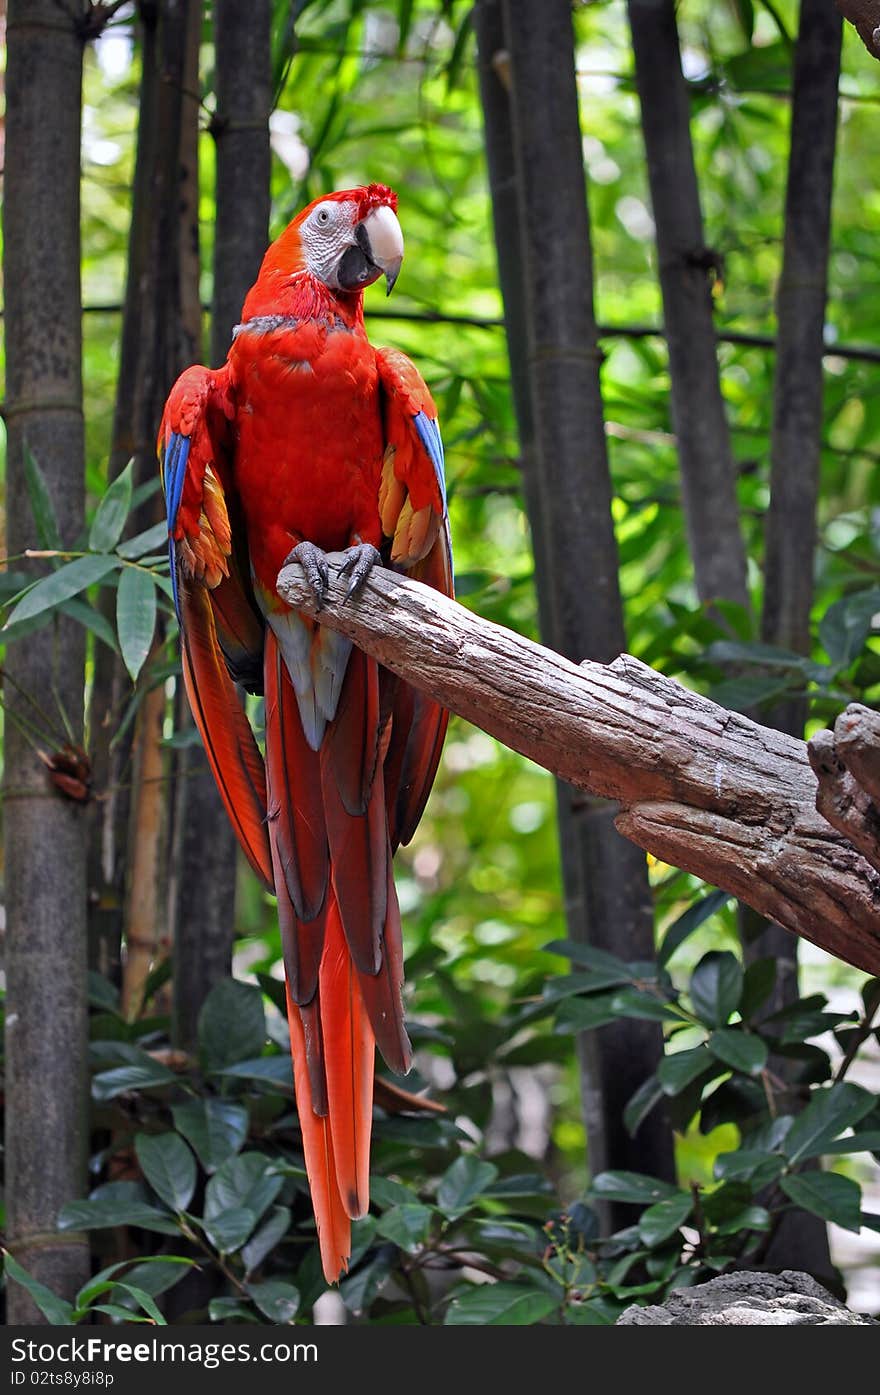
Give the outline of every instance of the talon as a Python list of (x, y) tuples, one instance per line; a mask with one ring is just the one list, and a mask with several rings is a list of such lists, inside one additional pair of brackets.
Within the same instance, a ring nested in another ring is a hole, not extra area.
[(321, 609), (329, 586), (330, 578), (325, 553), (311, 542), (303, 541), (293, 548), (286, 559), (285, 564), (295, 561), (302, 566), (309, 587), (314, 597), (317, 611)]
[(372, 545), (367, 543), (359, 543), (346, 549), (339, 569), (341, 575), (352, 575), (344, 597), (346, 601), (362, 587), (373, 567), (381, 562), (380, 552)]

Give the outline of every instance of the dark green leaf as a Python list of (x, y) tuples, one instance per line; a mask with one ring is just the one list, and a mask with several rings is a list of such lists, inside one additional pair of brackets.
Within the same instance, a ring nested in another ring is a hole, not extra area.
[(131, 538), (120, 542), (116, 548), (118, 555), (128, 560), (137, 560), (151, 553), (158, 551), (168, 542), (168, 529), (167, 522), (163, 521), (154, 525)]
[(179, 1228), (173, 1217), (163, 1210), (149, 1202), (143, 1189), (135, 1183), (108, 1183), (94, 1191), (89, 1199), (69, 1203), (62, 1208), (58, 1218), (58, 1226), (60, 1230), (93, 1229), (130, 1225), (163, 1234), (179, 1235)]
[(285, 1206), (273, 1206), (269, 1212), (265, 1221), (248, 1241), (241, 1251), (241, 1256), (248, 1274), (257, 1268), (287, 1233), (291, 1224), (291, 1211)]
[(693, 1208), (693, 1199), (689, 1194), (681, 1193), (650, 1205), (642, 1214), (638, 1223), (639, 1236), (645, 1245), (652, 1248), (662, 1243), (675, 1233), (690, 1215)]
[(445, 1172), (439, 1184), (437, 1198), (439, 1207), (448, 1218), (453, 1219), (462, 1214), (482, 1192), (498, 1178), (498, 1168), (493, 1164), (479, 1159), (471, 1154), (462, 1154)]
[(261, 1313), (273, 1324), (288, 1325), (292, 1323), (299, 1308), (300, 1298), (299, 1291), (291, 1284), (275, 1279), (256, 1284), (247, 1284), (247, 1292)]
[(23, 1269), (9, 1252), (4, 1250), (4, 1268), (7, 1279), (11, 1279), (26, 1289), (33, 1301), (52, 1326), (72, 1325), (74, 1321), (74, 1312), (73, 1305), (55, 1294), (46, 1286), (31, 1276)]
[(283, 1184), (283, 1178), (274, 1171), (272, 1160), (261, 1153), (249, 1152), (229, 1158), (215, 1173), (208, 1183), (205, 1198), (205, 1219), (210, 1220), (232, 1208), (247, 1208), (257, 1221), (275, 1200)]
[(179, 1135), (172, 1132), (157, 1134), (136, 1134), (135, 1147), (139, 1163), (146, 1179), (159, 1196), (173, 1211), (184, 1211), (188, 1206), (195, 1190), (197, 1175), (196, 1163), (191, 1151)]
[(768, 1055), (767, 1045), (760, 1037), (735, 1028), (721, 1028), (712, 1033), (708, 1040), (709, 1051), (718, 1059), (736, 1070), (752, 1075), (759, 1074), (766, 1064)]
[(45, 477), (28, 444), (23, 442), (23, 459), (25, 479), (40, 548), (48, 550), (60, 550), (62, 546), (61, 537), (53, 502)]
[(867, 1090), (842, 1081), (825, 1090), (814, 1090), (808, 1105), (795, 1120), (782, 1143), (782, 1149), (790, 1163), (794, 1164), (807, 1157), (820, 1155), (827, 1144), (837, 1138), (844, 1130), (853, 1126), (873, 1108), (874, 1098)]
[(690, 998), (695, 1012), (710, 1027), (723, 1027), (731, 1014), (738, 1008), (743, 984), (743, 970), (735, 956), (728, 952), (711, 951), (703, 957), (693, 972), (689, 987)]
[(444, 1320), (446, 1325), (533, 1325), (550, 1316), (559, 1306), (559, 1301), (545, 1291), (513, 1283), (500, 1282), (484, 1284), (457, 1292), (451, 1301)]
[(401, 1204), (408, 1204), (417, 1202), (418, 1198), (415, 1191), (391, 1178), (374, 1175), (370, 1177), (370, 1198), (379, 1206), (385, 1208)]
[(614, 975), (617, 981), (623, 982), (632, 981), (632, 972), (625, 962), (606, 951), (579, 942), (565, 939), (552, 941), (543, 946), (545, 952), (561, 955), (575, 963), (593, 971), (606, 973)]
[(133, 460), (131, 460), (109, 486), (99, 504), (94, 517), (89, 534), (89, 549), (93, 552), (107, 552), (114, 548), (121, 537), (131, 505)]
[(795, 1175), (782, 1177), (780, 1184), (782, 1189), (795, 1204), (812, 1213), (845, 1229), (858, 1233), (860, 1229), (861, 1189), (855, 1181), (838, 1174), (826, 1172), (805, 1172)]
[(174, 1106), (172, 1112), (175, 1126), (191, 1145), (207, 1172), (212, 1173), (231, 1156), (239, 1150), (247, 1137), (249, 1117), (246, 1107), (230, 1101), (212, 1098), (202, 1098)]
[(775, 959), (768, 957), (753, 961), (745, 969), (739, 1010), (744, 1020), (748, 1020), (768, 999), (775, 985), (777, 970), (777, 964)]
[(105, 556), (85, 556), (73, 560), (63, 565), (49, 575), (41, 578), (26, 594), (13, 609), (0, 636), (14, 625), (54, 608), (101, 580), (120, 565), (117, 558)]
[(168, 1068), (156, 1061), (151, 1060), (149, 1064), (122, 1066), (96, 1074), (92, 1081), (92, 1094), (95, 1100), (106, 1101), (126, 1092), (152, 1088), (172, 1083), (176, 1077)]
[(819, 625), (819, 639), (833, 665), (846, 669), (860, 654), (864, 648), (868, 635), (875, 626), (874, 619), (880, 610), (880, 589), (874, 588), (849, 595), (829, 607)]
[(662, 1180), (634, 1172), (616, 1170), (602, 1172), (594, 1179), (590, 1190), (594, 1196), (608, 1200), (649, 1205), (670, 1198), (678, 1198), (681, 1194), (678, 1188)]
[(216, 984), (207, 997), (199, 1015), (198, 1028), (200, 1055), (204, 1068), (208, 1071), (219, 1071), (259, 1056), (266, 1040), (265, 1014), (260, 990), (254, 986), (245, 984), (233, 979), (226, 979)]
[(610, 1009), (614, 1014), (643, 1020), (672, 1021), (680, 1021), (681, 1017), (668, 1002), (653, 993), (629, 987), (614, 993), (610, 1001)]
[(378, 1217), (376, 1232), (389, 1240), (408, 1253), (414, 1254), (425, 1240), (431, 1224), (433, 1213), (431, 1208), (420, 1203), (396, 1205)]
[(780, 1155), (754, 1149), (741, 1149), (734, 1152), (719, 1155), (715, 1162), (714, 1168), (715, 1176), (720, 1180), (742, 1180), (751, 1182), (756, 1191), (777, 1179), (785, 1167), (785, 1161)]
[(704, 1045), (666, 1054), (657, 1067), (657, 1076), (665, 1094), (673, 1096), (678, 1094), (687, 1086), (713, 1067), (713, 1062)]
[(113, 628), (103, 613), (87, 602), (77, 598), (72, 598), (58, 605), (58, 610), (63, 614), (75, 620), (96, 635), (111, 651), (118, 652), (117, 640)]
[(210, 1300), (208, 1312), (211, 1322), (215, 1323), (226, 1324), (242, 1322), (253, 1323), (258, 1323), (260, 1320), (256, 1313), (241, 1300), (233, 1297), (219, 1297)]
[(125, 567), (122, 572), (118, 584), (116, 618), (120, 649), (124, 663), (132, 681), (136, 681), (141, 669), (149, 654), (155, 628), (157, 602), (155, 586), (151, 576), (146, 572), (132, 567)]
[(604, 1025), (614, 1020), (619, 1014), (613, 1006), (611, 998), (606, 994), (589, 998), (574, 997), (565, 999), (559, 1006), (556, 1013), (554, 1032), (558, 1033), (588, 1030)]
[(673, 922), (666, 930), (658, 953), (658, 962), (665, 966), (682, 943), (710, 917), (724, 907), (730, 898), (729, 893), (719, 890), (715, 890), (694, 903)]
[(663, 1096), (664, 1092), (658, 1076), (652, 1074), (631, 1097), (623, 1111), (623, 1122), (629, 1136), (634, 1137), (641, 1125)]
[(224, 1254), (233, 1253), (240, 1248), (252, 1233), (258, 1218), (254, 1211), (244, 1207), (230, 1207), (229, 1209), (214, 1213), (210, 1218), (205, 1217), (203, 1223), (206, 1235), (215, 1248)]
[(94, 970), (88, 970), (88, 1000), (90, 1006), (114, 1013), (118, 1011), (119, 1003), (119, 990), (103, 976)]
[(214, 1073), (227, 1077), (253, 1080), (269, 1086), (283, 1087), (292, 1093), (293, 1085), (291, 1059), (289, 1052), (238, 1062)]

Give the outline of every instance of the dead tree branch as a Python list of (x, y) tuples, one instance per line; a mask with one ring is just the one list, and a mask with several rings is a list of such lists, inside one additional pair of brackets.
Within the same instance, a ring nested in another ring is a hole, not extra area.
[[(880, 876), (855, 846), (816, 810), (818, 781), (810, 766), (805, 743), (722, 708), (625, 654), (606, 665), (590, 662), (577, 665), (398, 574), (376, 568), (358, 598), (344, 602), (345, 583), (331, 567), (332, 584), (320, 615), (322, 622), (342, 632), (392, 670), (495, 737), (572, 784), (622, 804), (617, 826), (626, 836), (650, 852), (731, 892), (772, 920), (865, 971), (880, 974)], [(314, 603), (298, 566), (290, 565), (278, 575), (279, 594), (298, 608), (314, 615)]]

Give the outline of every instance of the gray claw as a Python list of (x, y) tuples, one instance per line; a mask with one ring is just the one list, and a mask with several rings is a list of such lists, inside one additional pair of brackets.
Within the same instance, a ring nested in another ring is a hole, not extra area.
[(340, 575), (352, 574), (344, 599), (347, 600), (361, 588), (374, 566), (381, 563), (380, 553), (372, 544), (360, 543), (346, 549), (343, 555), (344, 559), (340, 565)]
[(320, 548), (308, 541), (303, 541), (293, 548), (285, 562), (296, 561), (302, 566), (308, 584), (313, 594), (317, 610), (321, 609), (329, 586), (330, 578), (325, 554)]

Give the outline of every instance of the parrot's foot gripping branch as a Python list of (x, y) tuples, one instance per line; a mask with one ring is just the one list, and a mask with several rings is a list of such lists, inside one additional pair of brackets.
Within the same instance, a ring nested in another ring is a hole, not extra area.
[(346, 601), (361, 588), (375, 565), (381, 565), (381, 557), (379, 552), (371, 543), (359, 543), (346, 549), (342, 555), (344, 559), (340, 565), (340, 575), (351, 575), (345, 597)]
[(306, 580), (314, 596), (317, 610), (321, 610), (329, 585), (329, 573), (325, 553), (311, 542), (303, 541), (293, 548), (285, 560), (284, 566), (294, 561), (302, 566)]
[[(304, 541), (295, 546), (286, 559), (284, 565), (296, 561), (303, 569), (307, 583), (313, 594), (317, 610), (321, 609), (329, 587), (330, 580), (326, 554), (312, 542)], [(341, 576), (351, 575), (345, 597), (346, 601), (361, 588), (375, 565), (381, 565), (381, 554), (371, 543), (356, 543), (337, 555), (342, 558), (339, 568)]]

